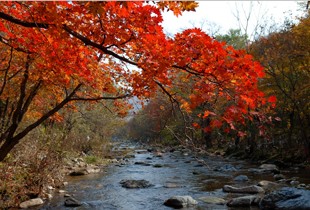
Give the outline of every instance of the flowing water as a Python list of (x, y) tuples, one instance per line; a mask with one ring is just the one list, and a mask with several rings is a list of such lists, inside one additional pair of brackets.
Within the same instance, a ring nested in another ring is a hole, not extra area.
[[(76, 177), (68, 177), (69, 185), (64, 189), (72, 196), (83, 203), (81, 207), (69, 208), (64, 206), (64, 196), (60, 194), (55, 197), (41, 209), (76, 209), (80, 210), (85, 209), (124, 210), (159, 210), (172, 209), (163, 205), (164, 201), (172, 196), (179, 195), (190, 195), (200, 203), (196, 206), (185, 209), (228, 209), (235, 210), (238, 208), (230, 208), (224, 205), (214, 205), (206, 204), (199, 200), (200, 197), (213, 196), (223, 198), (227, 200), (232, 197), (241, 195), (224, 193), (221, 188), (226, 184), (239, 186), (255, 184), (259, 181), (264, 180), (273, 180), (272, 174), (262, 174), (256, 175), (247, 171), (250, 168), (257, 167), (242, 161), (230, 160), (219, 157), (204, 157), (205, 164), (202, 165), (197, 159), (189, 155), (178, 152), (168, 152), (163, 154), (163, 157), (154, 157), (152, 153), (141, 150), (135, 150), (135, 158), (130, 159), (126, 165), (113, 165), (106, 167), (102, 173)], [(145, 179), (155, 186), (143, 189), (131, 189), (123, 188), (119, 182), (124, 179)], [(233, 178), (240, 174), (247, 175), (251, 181), (244, 183), (233, 182)], [(142, 162), (149, 163), (150, 166), (134, 164), (136, 162)], [(306, 173), (302, 180), (309, 182)], [(163, 167), (154, 167), (155, 164), (159, 164)], [(216, 168), (224, 168), (224, 170), (213, 170)], [(166, 185), (174, 186), (167, 189)], [(256, 206), (250, 209), (258, 209)]]

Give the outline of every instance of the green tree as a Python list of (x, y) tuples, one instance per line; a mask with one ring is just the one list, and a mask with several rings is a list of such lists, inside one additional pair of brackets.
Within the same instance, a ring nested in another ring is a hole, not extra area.
[(215, 38), (219, 41), (224, 42), (228, 45), (230, 45), (234, 47), (236, 49), (245, 49), (248, 41), (248, 37), (246, 34), (242, 34), (241, 30), (239, 29), (230, 29), (227, 34), (223, 35), (217, 35)]

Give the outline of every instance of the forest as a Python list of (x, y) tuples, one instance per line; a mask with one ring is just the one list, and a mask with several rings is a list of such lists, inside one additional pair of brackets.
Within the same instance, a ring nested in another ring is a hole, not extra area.
[(209, 34), (199, 27), (185, 30), (171, 37), (165, 34), (161, 25), (163, 20), (162, 13), (169, 10), (179, 17), (186, 10), (194, 13), (199, 3), (190, 1), (126, 2), (115, 1), (107, 2), (29, 2), (0, 2), (0, 170), (0, 208), (11, 208), (28, 199), (42, 196), (48, 186), (58, 187), (63, 183), (64, 175), (61, 170), (67, 159), (82, 156), (88, 164), (101, 164), (108, 159), (113, 159), (113, 143), (119, 141), (128, 141), (161, 148), (172, 148), (180, 145), (194, 153), (216, 154), (254, 161), (273, 161), (280, 165), (301, 164), (309, 168), (310, 152), (310, 12), (306, 4), (299, 5), (305, 14), (296, 21), (290, 20), (268, 29), (268, 33), (260, 34), (250, 38), (242, 29), (231, 29), (225, 34)]

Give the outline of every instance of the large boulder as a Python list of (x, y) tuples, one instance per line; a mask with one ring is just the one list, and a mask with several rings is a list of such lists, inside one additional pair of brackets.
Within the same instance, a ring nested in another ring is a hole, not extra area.
[(197, 204), (199, 203), (190, 196), (173, 196), (164, 202), (164, 205), (175, 208), (182, 208), (192, 206)]
[(261, 187), (255, 185), (242, 187), (235, 187), (228, 185), (224, 185), (223, 190), (224, 192), (235, 193), (243, 193), (252, 194), (263, 193), (264, 191), (265, 190)]
[(278, 210), (278, 209), (285, 210), (309, 210), (310, 208), (310, 190), (299, 189), (295, 188), (288, 187), (284, 187), (265, 196), (264, 197), (259, 204), (261, 209), (269, 210), (273, 209)]
[(25, 201), (21, 203), (20, 204), (20, 208), (24, 209), (39, 205), (40, 205), (44, 203), (42, 199), (40, 198), (36, 198), (32, 199)]
[(119, 183), (123, 186), (121, 187), (128, 188), (147, 188), (153, 186), (149, 181), (143, 180), (123, 180)]

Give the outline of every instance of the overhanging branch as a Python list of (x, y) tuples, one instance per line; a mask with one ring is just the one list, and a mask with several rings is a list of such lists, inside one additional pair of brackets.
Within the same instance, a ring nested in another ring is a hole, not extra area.
[(19, 25), (26, 27), (32, 27), (43, 28), (47, 29), (49, 25), (44, 23), (40, 23), (32, 22), (22, 21), (18, 19), (14, 18), (14, 17), (2, 12), (0, 12), (0, 18), (2, 18), (3, 19)]
[[(100, 50), (106, 54), (110, 55), (120, 60), (133, 65), (137, 66), (137, 63), (132, 61), (109, 50), (105, 47), (101, 45), (94, 42), (88, 38), (71, 29), (70, 27), (64, 24), (63, 23), (62, 28), (62, 29), (73, 36), (81, 41), (86, 45), (88, 45), (96, 48)], [(50, 25), (54, 24), (40, 23), (24, 21), (17, 19), (14, 17), (2, 12), (0, 12), (0, 18), (19, 25), (30, 28), (41, 28), (48, 29)]]
[(126, 95), (114, 96), (109, 96), (97, 97), (91, 98), (75, 97), (71, 98), (70, 101), (93, 101), (108, 100), (113, 100), (122, 99), (132, 96), (129, 94), (124, 94)]

